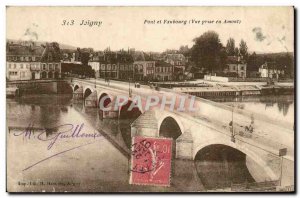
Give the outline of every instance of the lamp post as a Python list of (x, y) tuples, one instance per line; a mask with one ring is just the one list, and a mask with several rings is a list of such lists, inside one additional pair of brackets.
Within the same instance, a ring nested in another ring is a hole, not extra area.
[(70, 70), (71, 74), (71, 84), (73, 81), (72, 70)]
[(131, 78), (129, 78), (129, 98), (131, 98), (132, 94), (130, 84)]
[(96, 70), (95, 72), (95, 77), (94, 75), (95, 79), (95, 89), (96, 87), (96, 79), (97, 75), (96, 74)]
[(234, 124), (233, 118), (234, 104), (232, 107), (232, 120), (229, 125), (231, 125), (231, 140), (234, 144), (235, 143), (235, 139)]

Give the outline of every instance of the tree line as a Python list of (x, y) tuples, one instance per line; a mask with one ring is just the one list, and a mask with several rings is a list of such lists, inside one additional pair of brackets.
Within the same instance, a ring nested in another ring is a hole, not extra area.
[(207, 31), (200, 36), (193, 39), (194, 44), (190, 49), (186, 46), (181, 46), (178, 51), (179, 52), (190, 58), (195, 70), (204, 69), (208, 73), (214, 74), (213, 73), (222, 71), (226, 68), (226, 64), (229, 56), (238, 56), (242, 57), (243, 61), (247, 63), (247, 71), (257, 71), (260, 66), (266, 62), (275, 62), (278, 67), (277, 69), (284, 69), (286, 73), (289, 77), (293, 77), (294, 71), (294, 60), (293, 54), (289, 53), (263, 54), (249, 53), (247, 44), (242, 38), (237, 46), (234, 38), (229, 38), (225, 47), (220, 41), (218, 33), (214, 31)]

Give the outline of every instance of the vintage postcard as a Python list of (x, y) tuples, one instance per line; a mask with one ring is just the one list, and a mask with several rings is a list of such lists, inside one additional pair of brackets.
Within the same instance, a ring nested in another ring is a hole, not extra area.
[(295, 180), (295, 115), (294, 7), (134, 7), (6, 6), (6, 136), (7, 192), (21, 192), (166, 192), (294, 192)]

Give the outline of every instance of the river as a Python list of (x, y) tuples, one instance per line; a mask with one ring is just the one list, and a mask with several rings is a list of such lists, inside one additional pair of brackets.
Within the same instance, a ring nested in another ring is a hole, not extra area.
[[(201, 191), (210, 189), (227, 188), (233, 183), (254, 182), (245, 165), (245, 155), (238, 153), (232, 157), (232, 151), (228, 148), (222, 148), (223, 153), (211, 152), (215, 149), (203, 151), (204, 155), (199, 155), (194, 162), (188, 162), (172, 158), (171, 187), (129, 185), (130, 155), (131, 138), (130, 133), (130, 125), (134, 119), (102, 119), (101, 114), (97, 108), (87, 108), (81, 103), (75, 103), (72, 99), (72, 95), (33, 95), (15, 99), (7, 99), (6, 109), (7, 113), (7, 175), (9, 183), (9, 191), (44, 191), (48, 192), (57, 191), (85, 192), (130, 191)], [(275, 116), (287, 121), (293, 120), (294, 112), (294, 102), (292, 96), (274, 97), (256, 97), (239, 99), (231, 98), (216, 101), (231, 105), (235, 105), (246, 110), (260, 109), (258, 113), (263, 113), (269, 116)], [(58, 127), (81, 127), (81, 132), (95, 135), (83, 138), (71, 138), (59, 139), (53, 143), (52, 141), (40, 141), (55, 136), (58, 131)], [(29, 125), (34, 130), (32, 136), (28, 137), (23, 133)]]

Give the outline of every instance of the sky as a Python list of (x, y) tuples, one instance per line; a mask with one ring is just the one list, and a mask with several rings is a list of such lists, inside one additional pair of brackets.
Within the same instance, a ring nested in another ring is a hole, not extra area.
[[(294, 48), (294, 11), (292, 7), (30, 7), (7, 7), (6, 14), (6, 24), (7, 22), (6, 35), (6, 39), (15, 39), (45, 41), (51, 42), (53, 41), (77, 47), (90, 47), (96, 50), (103, 50), (108, 47), (112, 50), (134, 48), (137, 50), (160, 52), (170, 49), (177, 49), (182, 45), (192, 46), (194, 38), (199, 36), (207, 31), (214, 31), (218, 33), (221, 41), (225, 46), (229, 37), (234, 38), (237, 46), (241, 39), (245, 40), (248, 47), (248, 51), (263, 52), (293, 52)], [(97, 25), (91, 26), (80, 25), (83, 21), (96, 21)], [(164, 23), (165, 20), (170, 21), (188, 21), (185, 25), (182, 23), (171, 24)], [(233, 24), (224, 23), (224, 20), (232, 20), (238, 22)], [(65, 21), (71, 23), (74, 19), (74, 25), (62, 25)], [(193, 20), (201, 22), (199, 23), (191, 23)], [(218, 19), (222, 23), (216, 23)], [(154, 24), (149, 22), (154, 20)], [(157, 23), (161, 20), (162, 24)]]

